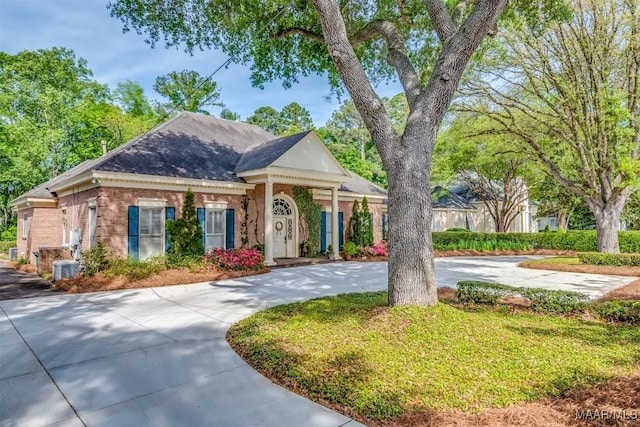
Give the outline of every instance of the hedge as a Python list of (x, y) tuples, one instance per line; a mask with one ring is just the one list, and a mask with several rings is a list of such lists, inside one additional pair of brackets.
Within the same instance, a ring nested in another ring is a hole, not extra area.
[[(468, 232), (432, 232), (434, 250), (441, 250), (461, 240), (492, 241), (505, 241), (530, 244), (534, 249), (567, 250), (579, 252), (597, 252), (597, 238), (595, 230), (576, 231), (572, 230), (565, 232), (529, 233), (490, 233)], [(640, 253), (640, 231), (622, 231), (618, 233), (621, 253)]]
[(9, 249), (9, 248), (16, 247), (17, 245), (16, 241), (0, 241), (0, 253), (8, 253)]
[(577, 254), (581, 263), (589, 265), (618, 266), (640, 266), (640, 253), (630, 254), (626, 253), (622, 254), (613, 254), (593, 252), (581, 252)]

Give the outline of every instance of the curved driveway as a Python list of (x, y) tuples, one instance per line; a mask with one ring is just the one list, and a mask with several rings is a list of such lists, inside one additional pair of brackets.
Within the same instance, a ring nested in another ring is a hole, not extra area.
[[(257, 311), (276, 304), (304, 300), (328, 294), (380, 290), (386, 288), (386, 263), (356, 263), (350, 262), (275, 270), (268, 274), (221, 282), (145, 289), (0, 301), (0, 426), (46, 425), (143, 426), (213, 425), (218, 426), (354, 426), (360, 424), (273, 384), (256, 372), (234, 353), (225, 341), (225, 333), (231, 324)], [(594, 297), (630, 282), (633, 278), (625, 278), (519, 269), (515, 266), (523, 257), (486, 257), (482, 258), (441, 258), (436, 260), (439, 286), (450, 286), (463, 279), (494, 281), (516, 285), (584, 290)]]

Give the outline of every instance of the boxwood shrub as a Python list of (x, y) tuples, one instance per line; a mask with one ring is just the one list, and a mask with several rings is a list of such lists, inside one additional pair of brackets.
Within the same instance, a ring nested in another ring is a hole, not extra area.
[(601, 303), (593, 304), (592, 311), (602, 319), (612, 322), (627, 323), (636, 325), (640, 325), (640, 301), (608, 301)]
[(530, 302), (533, 310), (538, 312), (566, 314), (583, 311), (587, 308), (588, 296), (582, 293), (557, 290), (550, 290), (535, 288), (519, 287), (515, 287), (499, 284), (476, 281), (462, 281), (457, 284), (456, 297), (460, 303), (487, 304), (495, 305), (500, 298), (509, 296), (520, 297)]
[[(460, 241), (506, 241), (530, 244), (534, 249), (569, 250), (579, 252), (595, 252), (597, 248), (597, 236), (594, 230), (573, 230), (565, 232), (531, 233), (490, 233), (468, 232), (432, 232), (434, 246), (435, 250), (442, 250)], [(640, 253), (640, 231), (622, 231), (618, 233), (621, 253)]]
[(615, 254), (592, 252), (581, 252), (577, 254), (581, 263), (591, 265), (618, 266), (640, 266), (640, 253), (631, 254), (627, 253)]

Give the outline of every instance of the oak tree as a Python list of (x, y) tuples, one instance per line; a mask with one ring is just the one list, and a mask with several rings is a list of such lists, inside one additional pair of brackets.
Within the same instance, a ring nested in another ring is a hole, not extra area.
[[(279, 77), (286, 88), (295, 83), (298, 77), (326, 73), (333, 86), (346, 88), (363, 120), (382, 159), (388, 178), (389, 251), (388, 298), (391, 305), (431, 305), (437, 302), (431, 230), (430, 173), (433, 150), (438, 129), (456, 91), (466, 65), (487, 35), (496, 31), (496, 23), (509, 0), (467, 0), (455, 1), (429, 0), (378, 1), (358, 0), (272, 0), (260, 1), (186, 0), (157, 1), (141, 0), (116, 0), (109, 5), (112, 15), (121, 19), (126, 27), (146, 34), (151, 45), (161, 41), (170, 46), (185, 46), (187, 50), (206, 47), (216, 47), (228, 53), (234, 61), (252, 65), (252, 83), (259, 85)], [(403, 133), (397, 131), (374, 87), (374, 83), (387, 78), (399, 78), (410, 110)], [(512, 0), (510, 13), (524, 13), (529, 20), (545, 22), (562, 11), (561, 0), (528, 1)]]

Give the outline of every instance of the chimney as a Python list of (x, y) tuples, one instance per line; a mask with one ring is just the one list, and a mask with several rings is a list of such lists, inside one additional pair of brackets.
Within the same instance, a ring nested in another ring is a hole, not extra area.
[(101, 141), (102, 151), (102, 155), (106, 155), (107, 153), (107, 142), (104, 140)]

